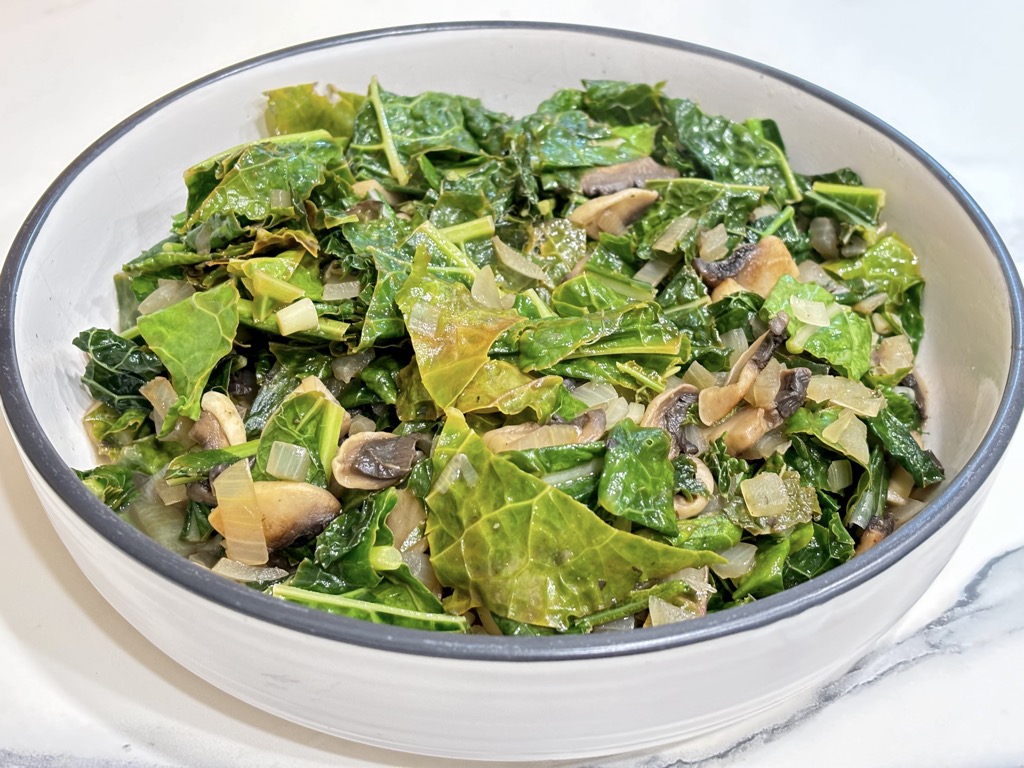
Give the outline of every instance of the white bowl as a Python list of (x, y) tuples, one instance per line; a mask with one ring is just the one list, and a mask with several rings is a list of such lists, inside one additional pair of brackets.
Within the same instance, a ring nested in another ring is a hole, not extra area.
[[(950, 556), (978, 509), (1021, 413), (1021, 285), (1006, 249), (984, 215), (954, 179), (909, 140), (864, 111), (821, 89), (768, 67), (685, 43), (618, 31), (522, 23), (467, 23), (384, 30), (318, 41), (246, 61), (181, 88), (130, 117), (90, 146), (51, 186), (22, 227), (4, 266), (0, 294), (0, 390), (3, 406), (32, 482), (64, 544), (91, 582), (139, 631), (180, 664), (231, 694), (276, 715), (338, 736), (395, 749), (452, 757), (505, 759), (581, 757), (643, 748), (692, 736), (732, 723), (837, 676), (865, 653), (918, 599)], [(630, 633), (528, 639), (445, 635), (386, 627), (320, 613), (269, 598), (207, 572), (168, 552), (122, 522), (78, 483), (70, 469), (96, 463), (80, 419), (89, 401), (79, 382), (82, 359), (69, 343), (81, 328), (115, 325), (111, 277), (121, 263), (161, 236), (185, 197), (180, 170), (216, 151), (260, 136), (263, 90), (317, 80), (359, 91), (374, 74), (393, 91), (448, 90), (482, 98), (491, 109), (524, 114), (555, 89), (595, 78), (667, 83), (668, 94), (695, 98), (706, 110), (740, 119), (762, 115), (777, 119), (796, 169), (811, 173), (849, 164), (888, 194), (887, 220), (920, 254), (927, 283), (925, 313), (928, 329), (919, 364), (930, 394), (930, 443), (950, 475), (921, 514), (866, 554), (810, 582), (769, 598), (695, 621)]]

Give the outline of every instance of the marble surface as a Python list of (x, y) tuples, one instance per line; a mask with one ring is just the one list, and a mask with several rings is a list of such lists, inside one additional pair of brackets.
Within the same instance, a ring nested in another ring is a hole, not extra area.
[[(627, 28), (684, 39), (769, 63), (830, 89), (873, 112), (914, 140), (951, 172), (988, 213), (1016, 259), (1024, 258), (1024, 158), (1020, 136), (1024, 105), (1018, 94), (1024, 59), (1018, 31), (1024, 26), (1024, 5), (993, 0), (920, 4), (866, 0), (845, 4), (784, 0), (768, 5), (726, 0), (635, 0), (627, 5), (614, 2), (412, 2), (344, 4), (328, 0), (127, 1), (103, 0), (5, 0), (0, 27), (0, 254), (5, 254), (21, 222), (52, 179), (98, 135), (151, 100), (205, 73), (260, 53), (319, 37), (397, 24), (479, 18), (551, 20)], [(0, 426), (0, 521), (6, 573), (0, 603), (0, 763), (7, 766), (411, 766), (432, 767), (443, 762), (362, 747), (285, 723), (230, 698), (178, 667), (143, 639), (102, 600), (67, 558), (26, 480), (7, 429)], [(1024, 529), (1015, 482), (1024, 451), (1019, 435), (1005, 457), (1004, 470), (964, 543), (930, 590), (883, 643), (845, 676), (817, 693), (711, 737), (651, 752), (578, 765), (628, 767), (759, 765), (1024, 766), (1024, 661)]]

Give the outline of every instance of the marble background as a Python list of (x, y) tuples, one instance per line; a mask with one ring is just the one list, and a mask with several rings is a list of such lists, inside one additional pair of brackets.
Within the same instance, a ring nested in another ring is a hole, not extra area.
[[(482, 18), (551, 20), (627, 28), (689, 40), (765, 62), (817, 83), (870, 110), (918, 143), (958, 179), (992, 219), (1016, 259), (1024, 258), (1024, 140), (1024, 111), (1019, 82), (1024, 72), (1024, 5), (1008, 1), (918, 3), (872, 0), (848, 2), (698, 0), (459, 2), (340, 3), (327, 0), (251, 1), (5, 0), (0, 28), (0, 254), (6, 253), (21, 221), (52, 179), (91, 141), (128, 114), (183, 83), (244, 58), (309, 39), (395, 24)], [(235, 701), (176, 666), (143, 639), (104, 602), (69, 561), (28, 485), (6, 428), (0, 425), (0, 528), (4, 557), (0, 610), (0, 765), (11, 766), (406, 766), (429, 768), (446, 763), (354, 745), (289, 724)], [(813, 695), (706, 738), (644, 754), (577, 764), (610, 768), (682, 766), (1024, 766), (1024, 591), (1024, 512), (1015, 484), (1024, 449), (1018, 435), (984, 509), (952, 561), (901, 624), (845, 676)]]

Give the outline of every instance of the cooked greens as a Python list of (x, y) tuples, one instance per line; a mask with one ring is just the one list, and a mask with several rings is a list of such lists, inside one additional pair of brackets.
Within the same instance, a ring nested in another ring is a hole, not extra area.
[(806, 175), (791, 166), (778, 125), (768, 118), (734, 122), (651, 85), (598, 80), (558, 91), (523, 118), (493, 112), (478, 100), (448, 93), (395, 94), (374, 79), (364, 95), (307, 84), (267, 92), (267, 123), (275, 135), (224, 151), (185, 170), (184, 206), (166, 237), (126, 263), (115, 279), (121, 329), (88, 329), (72, 342), (87, 355), (82, 382), (98, 403), (84, 419), (104, 464), (78, 473), (87, 487), (126, 520), (197, 563), (280, 599), (372, 622), (438, 631), (544, 635), (659, 623), (669, 602), (676, 621), (776, 594), (848, 561), (912, 515), (944, 470), (922, 441), (923, 408), (913, 367), (922, 332), (923, 281), (914, 252), (880, 218), (886, 195), (847, 168)]

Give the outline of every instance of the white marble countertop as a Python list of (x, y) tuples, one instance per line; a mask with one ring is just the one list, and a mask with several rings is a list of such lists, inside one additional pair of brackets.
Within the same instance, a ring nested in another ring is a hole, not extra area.
[[(261, 53), (320, 37), (398, 24), (480, 18), (548, 20), (627, 28), (687, 40), (759, 60), (819, 84), (868, 109), (918, 143), (958, 179), (989, 215), (1017, 260), (1024, 259), (1024, 142), (1020, 79), (1024, 72), (1024, 5), (1003, 0), (917, 3), (869, 0), (852, 3), (782, 0), (767, 5), (725, 0), (542, 1), (341, 3), (330, 0), (149, 0), (4, 0), (0, 35), (0, 259), (24, 218), (51, 180), (85, 147), (114, 124), (157, 97), (208, 72)], [(291, 725), (234, 700), (169, 661), (108, 606), (67, 557), (29, 485), (6, 427), (0, 426), (0, 529), (5, 557), (0, 617), (0, 765), (33, 766), (434, 766), (444, 763), (355, 745)], [(791, 704), (705, 740), (587, 765), (660, 767), (669, 765), (992, 766), (1024, 765), (1024, 632), (1024, 523), (1013, 483), (1024, 456), (1020, 436), (1010, 445), (1003, 471), (967, 539), (925, 597), (876, 651), (809, 702)]]

